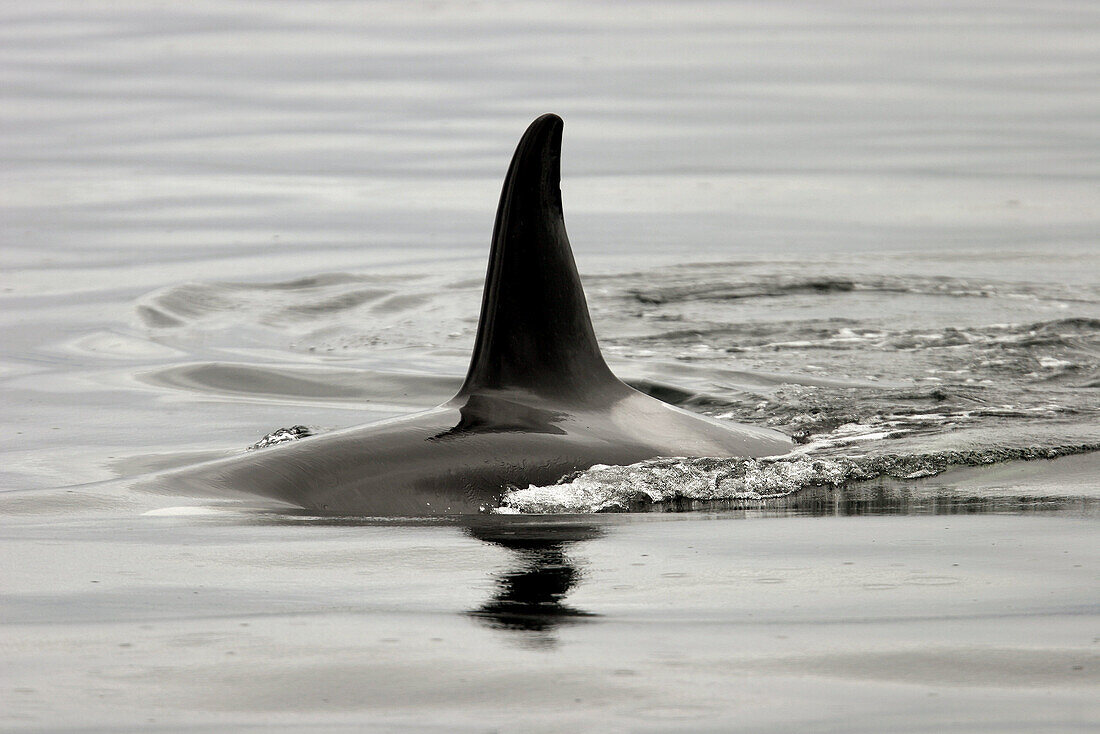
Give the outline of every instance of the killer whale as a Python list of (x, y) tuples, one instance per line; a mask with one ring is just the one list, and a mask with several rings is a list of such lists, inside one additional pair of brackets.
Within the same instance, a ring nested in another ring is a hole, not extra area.
[(613, 375), (599, 349), (565, 228), (560, 189), (560, 156), (563, 121), (549, 113), (536, 119), (522, 136), (507, 171), (497, 212), (475, 345), (464, 383), (452, 399), (429, 411), (307, 438), (161, 475), (161, 484), (202, 494), (246, 494), (270, 498), (320, 513), (374, 516), (412, 516), (478, 513), (496, 506), (509, 486), (545, 485), (596, 464), (628, 464), (660, 456), (721, 456), (754, 457), (784, 453), (791, 448), (791, 439), (772, 430), (720, 421), (668, 405), (629, 387)]

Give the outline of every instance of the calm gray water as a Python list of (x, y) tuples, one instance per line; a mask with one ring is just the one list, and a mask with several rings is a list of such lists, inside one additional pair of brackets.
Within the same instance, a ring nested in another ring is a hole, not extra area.
[[(12, 730), (264, 727), (303, 730), (791, 730), (1086, 730), (1097, 723), (1095, 528), (1100, 412), (1100, 13), (1092, 2), (1010, 3), (213, 3), (48, 3), (0, 6), (0, 381), (2, 387), (0, 633), (0, 727)], [(603, 350), (617, 373), (659, 398), (725, 419), (772, 426), (797, 438), (796, 454), (774, 462), (668, 462), (593, 470), (554, 487), (516, 489), (503, 516), (476, 526), (324, 521), (261, 507), (131, 491), (111, 481), (237, 452), (283, 426), (321, 432), (432, 406), (450, 396), (466, 370), (498, 189), (516, 140), (530, 119), (549, 110), (564, 116), (563, 197), (572, 240)], [(593, 510), (671, 508), (695, 512), (610, 518)], [(589, 514), (575, 521), (523, 517), (532, 512)]]

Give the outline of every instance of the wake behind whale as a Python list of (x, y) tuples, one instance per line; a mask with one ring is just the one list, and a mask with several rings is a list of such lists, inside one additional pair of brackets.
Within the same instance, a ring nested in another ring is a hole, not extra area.
[(174, 488), (209, 493), (243, 493), (272, 498), (318, 512), (365, 515), (419, 515), (471, 513), (497, 507), (508, 488), (550, 484), (568, 474), (600, 464), (628, 464), (663, 456), (721, 456), (758, 457), (784, 453), (792, 446), (789, 438), (772, 430), (724, 422), (676, 408), (630, 388), (613, 375), (600, 352), (565, 229), (560, 190), (561, 118), (545, 114), (532, 123), (519, 143), (506, 176), (497, 214), (477, 335), (465, 383), (452, 399), (429, 411), (313, 437), (163, 475), (158, 479)]

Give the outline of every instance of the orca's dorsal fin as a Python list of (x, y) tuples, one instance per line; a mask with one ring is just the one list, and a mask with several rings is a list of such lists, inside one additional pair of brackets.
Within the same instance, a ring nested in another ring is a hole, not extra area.
[(519, 389), (547, 397), (583, 399), (609, 387), (609, 382), (625, 388), (609, 370), (600, 352), (565, 228), (560, 189), (560, 154), (563, 123), (560, 117), (548, 113), (533, 121), (519, 142), (504, 183), (496, 217), (478, 330), (469, 371), (458, 398), (480, 391)]

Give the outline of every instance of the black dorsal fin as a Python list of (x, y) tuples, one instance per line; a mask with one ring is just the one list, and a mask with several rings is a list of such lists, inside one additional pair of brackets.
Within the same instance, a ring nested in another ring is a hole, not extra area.
[(518, 389), (556, 398), (582, 398), (619, 381), (611, 374), (600, 352), (565, 228), (560, 189), (560, 154), (563, 123), (557, 115), (545, 114), (534, 121), (520, 140), (505, 180), (496, 217), (480, 319), (471, 364), (459, 397), (483, 390)]

